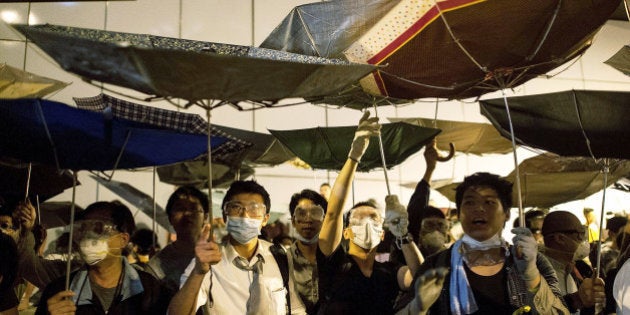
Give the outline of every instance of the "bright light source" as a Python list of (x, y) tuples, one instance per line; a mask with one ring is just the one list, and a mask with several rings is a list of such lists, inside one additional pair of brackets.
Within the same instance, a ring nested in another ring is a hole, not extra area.
[(18, 13), (14, 10), (2, 10), (4, 11), (0, 12), (0, 17), (2, 20), (3, 21), (7, 23), (13, 23), (17, 22), (19, 17)]

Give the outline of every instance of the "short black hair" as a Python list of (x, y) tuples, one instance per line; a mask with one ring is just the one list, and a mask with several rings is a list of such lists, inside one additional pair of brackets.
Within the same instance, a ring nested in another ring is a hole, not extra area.
[(458, 211), (458, 215), (459, 215), (463, 198), (464, 192), (471, 187), (482, 186), (486, 186), (491, 188), (496, 191), (503, 207), (504, 212), (508, 214), (512, 205), (512, 188), (513, 184), (497, 175), (485, 172), (478, 172), (466, 177), (462, 183), (456, 188), (456, 204)]
[(292, 217), (297, 206), (297, 205), (301, 199), (307, 199), (311, 201), (315, 204), (322, 207), (326, 214), (328, 204), (325, 198), (318, 193), (309, 189), (305, 189), (300, 192), (293, 194), (290, 201), (289, 210)]
[(135, 230), (135, 221), (130, 209), (119, 201), (115, 200), (110, 202), (104, 201), (96, 202), (91, 204), (77, 215), (77, 220), (83, 220), (92, 213), (103, 213), (106, 217), (110, 218), (116, 229), (120, 232), (132, 235)]
[(244, 193), (249, 194), (257, 194), (261, 195), (264, 201), (266, 208), (266, 212), (269, 213), (271, 206), (269, 193), (267, 192), (265, 188), (253, 180), (248, 180), (246, 181), (240, 180), (238, 181), (234, 181), (230, 186), (223, 199), (221, 208), (223, 209), (226, 203), (232, 200), (232, 198), (236, 195)]
[(205, 214), (207, 214), (209, 210), (208, 196), (203, 192), (196, 188), (192, 186), (181, 186), (174, 192), (170, 196), (167, 202), (166, 209), (165, 208), (167, 215), (169, 219), (173, 211), (173, 207), (176, 201), (182, 197), (193, 197), (199, 200)]

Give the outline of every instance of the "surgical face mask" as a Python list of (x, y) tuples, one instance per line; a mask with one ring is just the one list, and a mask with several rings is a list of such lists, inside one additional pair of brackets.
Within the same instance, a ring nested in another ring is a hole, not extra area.
[(242, 217), (233, 217), (231, 216), (227, 218), (227, 223), (226, 228), (229, 235), (236, 240), (239, 244), (244, 244), (248, 243), (259, 235), (261, 231), (262, 220), (258, 219)]
[(353, 233), (353, 237), (352, 242), (358, 246), (366, 250), (370, 250), (376, 247), (380, 243), (383, 230), (379, 224), (370, 219), (365, 219), (361, 220), (359, 224), (351, 226), (351, 229)]
[(574, 253), (573, 260), (574, 261), (582, 260), (589, 256), (590, 252), (590, 246), (588, 242), (584, 241), (580, 243)]
[(438, 231), (434, 231), (425, 234), (421, 234), (420, 239), (420, 243), (423, 249), (427, 251), (430, 254), (432, 254), (444, 248), (444, 247), (447, 242), (447, 237), (442, 232)]
[(108, 238), (84, 238), (80, 240), (79, 245), (80, 253), (83, 260), (89, 265), (94, 265), (105, 259), (107, 256), (109, 251)]
[(466, 234), (462, 238), (462, 242), (468, 245), (469, 248), (474, 249), (485, 249), (499, 247), (504, 246), (505, 242), (501, 236), (500, 235), (500, 231), (490, 238), (484, 241), (479, 241), (474, 239)]
[(318, 242), (319, 233), (318, 233), (312, 237), (313, 238), (308, 239), (302, 236), (296, 231), (295, 234), (295, 238), (305, 244), (314, 244)]

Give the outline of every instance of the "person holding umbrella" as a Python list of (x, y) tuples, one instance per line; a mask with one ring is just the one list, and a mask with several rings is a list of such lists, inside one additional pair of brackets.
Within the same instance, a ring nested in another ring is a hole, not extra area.
[[(360, 121), (347, 159), (332, 188), (327, 211), (318, 240), (317, 265), (319, 276), (319, 290), (320, 294), (318, 314), (392, 314), (394, 303), (399, 291), (410, 288), (413, 273), (421, 263), (421, 256), (411, 236), (407, 235), (401, 239), (403, 253), (407, 262), (407, 266), (390, 262), (383, 263), (376, 261), (376, 248), (383, 237), (383, 218), (379, 210), (368, 202), (357, 203), (350, 211), (348, 217), (348, 225), (344, 229), (342, 209), (347, 199), (357, 166), (369, 144), (369, 138), (378, 135), (381, 127), (378, 123), (378, 118), (369, 118), (369, 112), (366, 111)], [(386, 196), (388, 207), (399, 208), (394, 195)], [(341, 245), (342, 237), (349, 241), (347, 251)], [(407, 230), (405, 225), (401, 230)]]
[(70, 275), (69, 289), (65, 290), (65, 277), (57, 278), (44, 289), (39, 306), (36, 315), (82, 314), (165, 314), (168, 299), (158, 280), (149, 274), (132, 267), (122, 255), (122, 249), (126, 247), (135, 228), (135, 222), (131, 211), (121, 203), (115, 202), (95, 202), (78, 215), (73, 232), (73, 240), (79, 244), (79, 249), (84, 266)]
[(456, 190), (456, 205), (465, 235), (448, 249), (428, 258), (416, 274), (414, 297), (398, 314), (491, 314), (517, 314), (529, 311), (542, 314), (569, 314), (568, 310), (557, 287), (558, 281), (551, 265), (543, 256), (538, 254), (537, 242), (527, 228), (521, 227), (511, 230), (515, 235), (512, 247), (501, 237), (501, 233), (509, 217), (509, 211), (512, 204), (512, 184), (496, 175), (488, 173), (476, 173), (466, 177)]

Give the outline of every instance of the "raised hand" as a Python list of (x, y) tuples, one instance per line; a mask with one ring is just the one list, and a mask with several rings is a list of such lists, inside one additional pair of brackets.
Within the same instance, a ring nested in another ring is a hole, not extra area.
[(65, 291), (61, 291), (54, 295), (46, 301), (49, 314), (52, 315), (75, 314), (76, 310), (76, 306), (70, 297), (74, 296), (74, 292), (70, 290)]
[(362, 117), (359, 122), (352, 144), (348, 157), (349, 158), (357, 162), (359, 162), (361, 158), (367, 149), (369, 142), (370, 137), (379, 135), (380, 133), (381, 126), (378, 122), (378, 117), (370, 118), (370, 111), (365, 111)]
[(385, 197), (386, 206), (384, 226), (388, 228), (391, 233), (398, 238), (405, 236), (408, 232), (408, 214), (405, 207), (399, 202), (397, 195), (389, 195)]
[(449, 272), (448, 268), (441, 267), (433, 269), (429, 269), (415, 281), (415, 287), (416, 297), (411, 303), (415, 302), (419, 312), (426, 313), (439, 297), (441, 293), (444, 281)]
[(218, 244), (214, 242), (214, 238), (211, 230), (211, 226), (208, 222), (204, 226), (200, 236), (195, 246), (195, 251), (196, 263), (195, 267), (197, 272), (203, 274), (207, 273), (210, 269), (210, 265), (220, 262), (221, 258), (221, 252)]
[(605, 303), (606, 297), (605, 299), (604, 283), (603, 279), (599, 278), (586, 278), (581, 284), (578, 290), (579, 297), (584, 307), (591, 307), (596, 304), (601, 304)]
[(529, 284), (535, 284), (534, 287), (537, 286), (540, 276), (539, 270), (537, 269), (536, 262), (538, 251), (538, 245), (531, 232), (528, 228), (522, 227), (518, 227), (511, 230), (515, 235), (513, 238), (513, 243), (514, 245), (512, 249), (515, 260), (515, 265), (521, 276)]
[(28, 199), (26, 201), (18, 203), (16, 210), (22, 229), (27, 230), (31, 230), (35, 224), (36, 218), (37, 218), (37, 214), (36, 210)]

